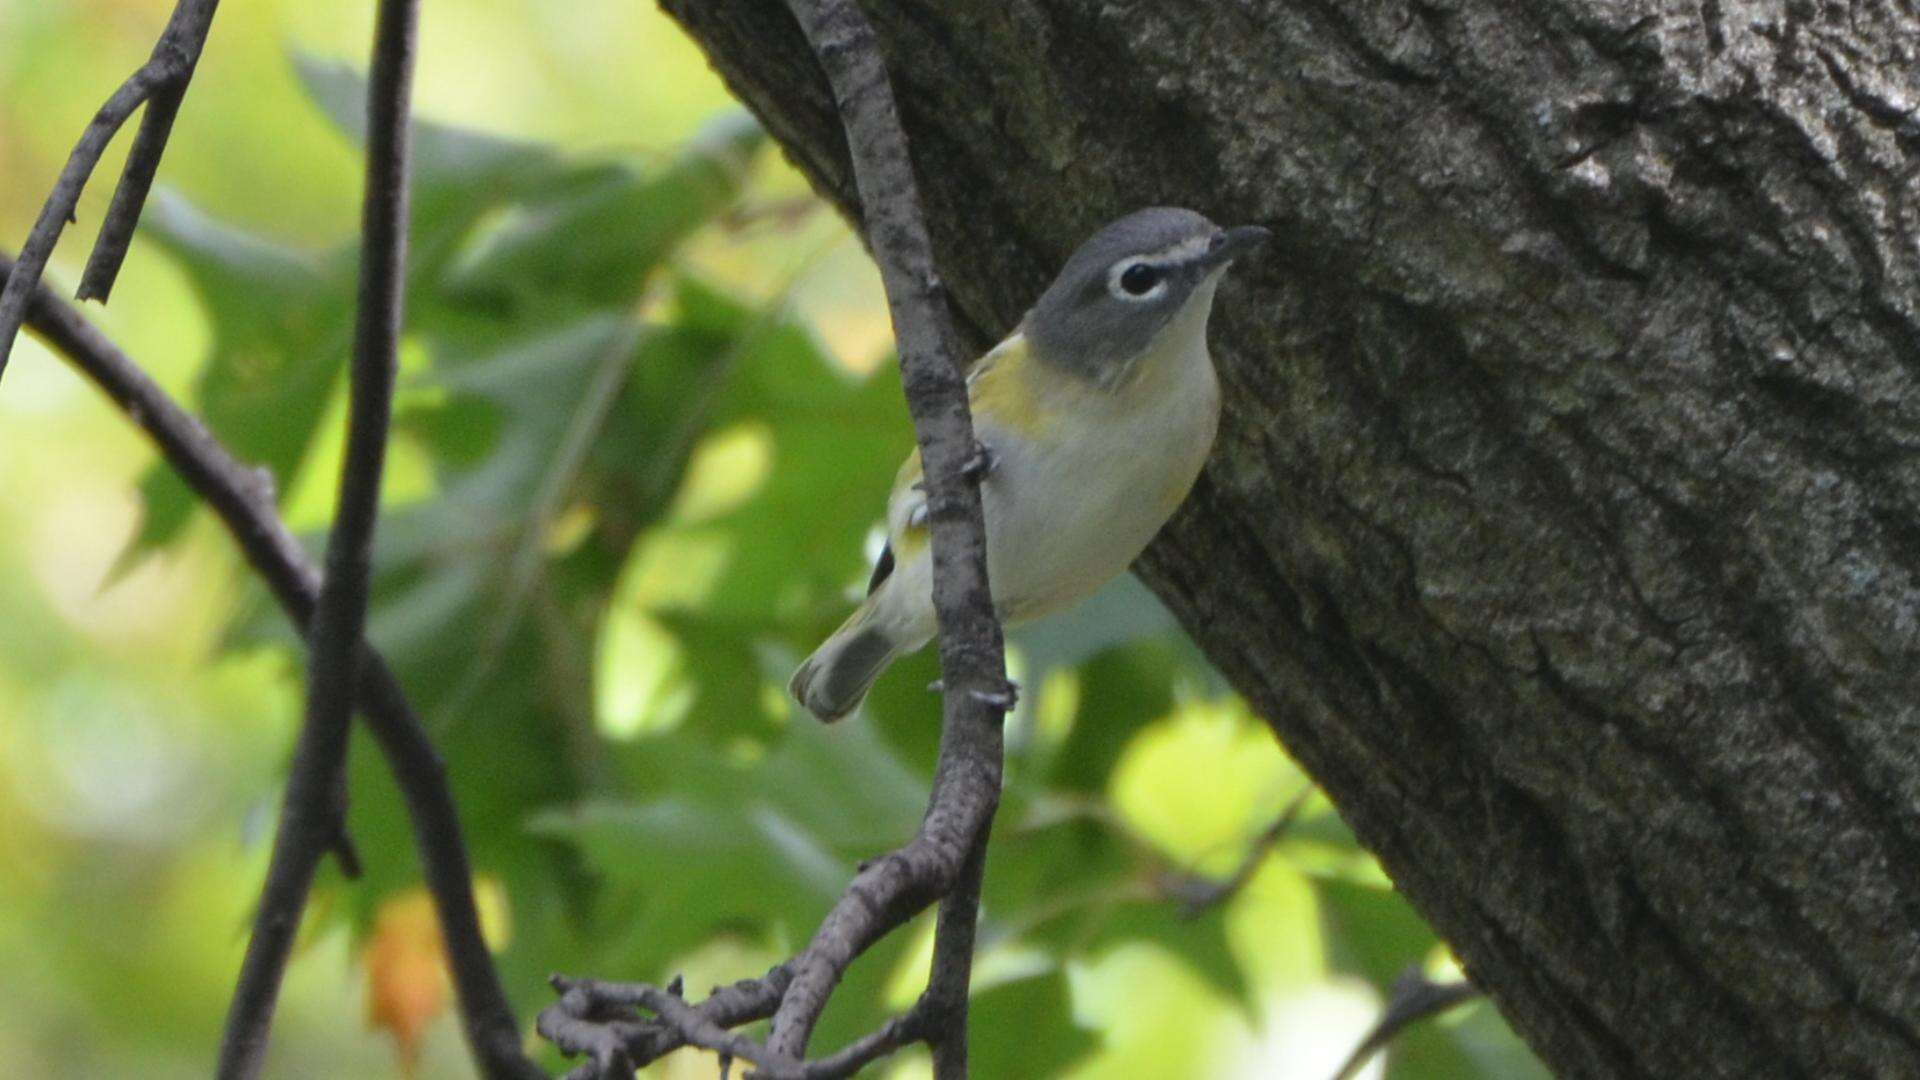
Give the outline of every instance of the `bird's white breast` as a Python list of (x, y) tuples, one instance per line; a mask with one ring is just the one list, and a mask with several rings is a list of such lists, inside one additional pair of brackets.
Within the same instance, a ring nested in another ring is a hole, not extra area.
[(1112, 390), (1089, 395), (1056, 421), (1047, 438), (1000, 437), (987, 422), (980, 435), (997, 454), (996, 470), (984, 486), (989, 538), (989, 575), (1002, 616), (1015, 621), (1041, 616), (1084, 598), (1130, 565), (1188, 494), (1211, 449), (1218, 421), (1219, 389), (1206, 344), (1206, 322), (1213, 285), (1209, 282)]

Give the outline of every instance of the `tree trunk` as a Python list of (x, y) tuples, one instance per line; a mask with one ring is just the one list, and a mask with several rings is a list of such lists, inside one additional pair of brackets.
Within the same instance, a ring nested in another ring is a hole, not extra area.
[[(1011, 326), (1078, 240), (1111, 217), (1150, 202), (1192, 206), (1223, 222), (1273, 225), (1282, 238), (1222, 288), (1213, 333), (1228, 405), (1215, 455), (1193, 498), (1142, 561), (1141, 573), (1301, 761), (1520, 1032), (1561, 1075), (1607, 1077), (1920, 1077), (1920, 264), (1911, 181), (1920, 151), (1920, 15), (1910, 0), (1415, 0), (874, 0), (952, 294), (983, 342)], [(814, 61), (779, 0), (663, 0), (821, 189), (845, 206), (853, 196), (840, 129)]]

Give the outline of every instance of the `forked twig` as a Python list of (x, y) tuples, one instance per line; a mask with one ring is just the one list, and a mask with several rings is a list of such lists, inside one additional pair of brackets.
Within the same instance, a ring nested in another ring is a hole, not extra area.
[(1396, 978), (1388, 1005), (1379, 1019), (1358, 1044), (1335, 1075), (1333, 1080), (1350, 1080), (1378, 1052), (1408, 1026), (1451, 1009), (1478, 996), (1479, 989), (1466, 981), (1442, 983), (1429, 980), (1418, 967), (1408, 967)]
[(0, 290), (0, 375), (4, 372), (30, 299), (63, 229), (74, 217), (82, 192), (110, 141), (135, 110), (145, 104), (146, 110), (77, 293), (79, 299), (106, 299), (118, 274), (178, 112), (204, 46), (218, 0), (179, 0), (150, 57), (112, 93), (83, 131), (21, 249), (5, 288)]
[[(154, 443), (164, 460), (213, 511), (296, 627), (307, 632), (318, 596), (320, 572), (278, 516), (270, 477), (237, 461), (201, 423), (168, 396), (140, 367), (70, 306), (42, 285), (33, 292), (27, 324), (120, 408)], [(482, 935), (472, 888), (472, 868), (441, 758), (384, 659), (363, 644), (359, 667), (358, 704), (401, 789), (414, 830), (426, 883), (435, 901), (463, 1023), (473, 1054), (487, 1077), (526, 1080), (544, 1075), (521, 1052), (518, 1026)], [(12, 260), (0, 254), (0, 279), (12, 276)]]
[(1315, 789), (1309, 786), (1293, 798), (1281, 812), (1248, 847), (1236, 869), (1227, 878), (1216, 880), (1191, 873), (1168, 874), (1160, 882), (1161, 890), (1179, 903), (1182, 916), (1189, 919), (1196, 918), (1224, 903), (1245, 888), (1258, 871), (1266, 856), (1290, 831)]

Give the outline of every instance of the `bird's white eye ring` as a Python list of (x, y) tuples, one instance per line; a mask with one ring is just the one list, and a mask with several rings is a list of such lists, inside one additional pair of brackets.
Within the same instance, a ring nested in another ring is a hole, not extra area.
[(1162, 268), (1148, 261), (1136, 259), (1124, 261), (1115, 265), (1109, 277), (1109, 291), (1118, 298), (1130, 301), (1142, 301), (1156, 298), (1166, 291), (1166, 275)]

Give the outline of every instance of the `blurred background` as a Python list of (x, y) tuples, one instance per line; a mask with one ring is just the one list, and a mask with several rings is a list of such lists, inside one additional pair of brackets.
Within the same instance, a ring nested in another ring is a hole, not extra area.
[[(694, 48), (643, 0), (434, 0), (424, 7), (409, 328), (372, 629), (450, 758), (494, 947), (523, 1018), (548, 1001), (547, 971), (708, 985), (756, 974), (803, 943), (858, 861), (908, 837), (922, 808), (938, 730), (930, 657), (899, 666), (859, 717), (828, 730), (794, 713), (780, 690), (794, 661), (843, 617), (864, 580), (887, 487), (909, 441), (878, 282), (857, 243), (737, 109)], [(24, 338), (0, 392), (0, 1069), (10, 1076), (206, 1076), (265, 860), (301, 695), (299, 651), (219, 528), (164, 474), (130, 425), (38, 342)], [(1072, 613), (1015, 634), (1011, 661), (1026, 693), (1009, 727), (1009, 774), (989, 869), (974, 1011), (975, 1074), (984, 1077), (1331, 1077), (1409, 966), (1445, 975), (1449, 959), (1317, 794), (1240, 890), (1196, 913), (1181, 898), (1231, 875), (1258, 836), (1310, 785), (1143, 589), (1127, 579)], [(285, 514), (305, 534), (324, 529), (337, 468), (360, 168), (356, 138), (371, 2), (223, 4), (112, 306), (88, 313), (243, 456), (275, 471)], [(358, 883), (325, 869), (280, 1010), (270, 1073), (277, 1077), (470, 1077), (400, 806), (381, 762), (356, 740), (351, 825), (368, 867)], [(15, 251), (85, 120), (149, 51), (172, 5), (162, 0), (0, 0), (0, 245)], [(1543, 1075), (1489, 1007), (1477, 1003), (1413, 1030), (1363, 1076), (1439, 1079)], [(931, 924), (922, 918), (855, 966), (814, 1044), (827, 1050), (913, 1000), (929, 961)], [(132, 129), (98, 172), (48, 275), (70, 293)], [(714, 1077), (713, 1056), (682, 1051), (644, 1076)], [(927, 1076), (923, 1054), (875, 1067), (880, 1076)]]

